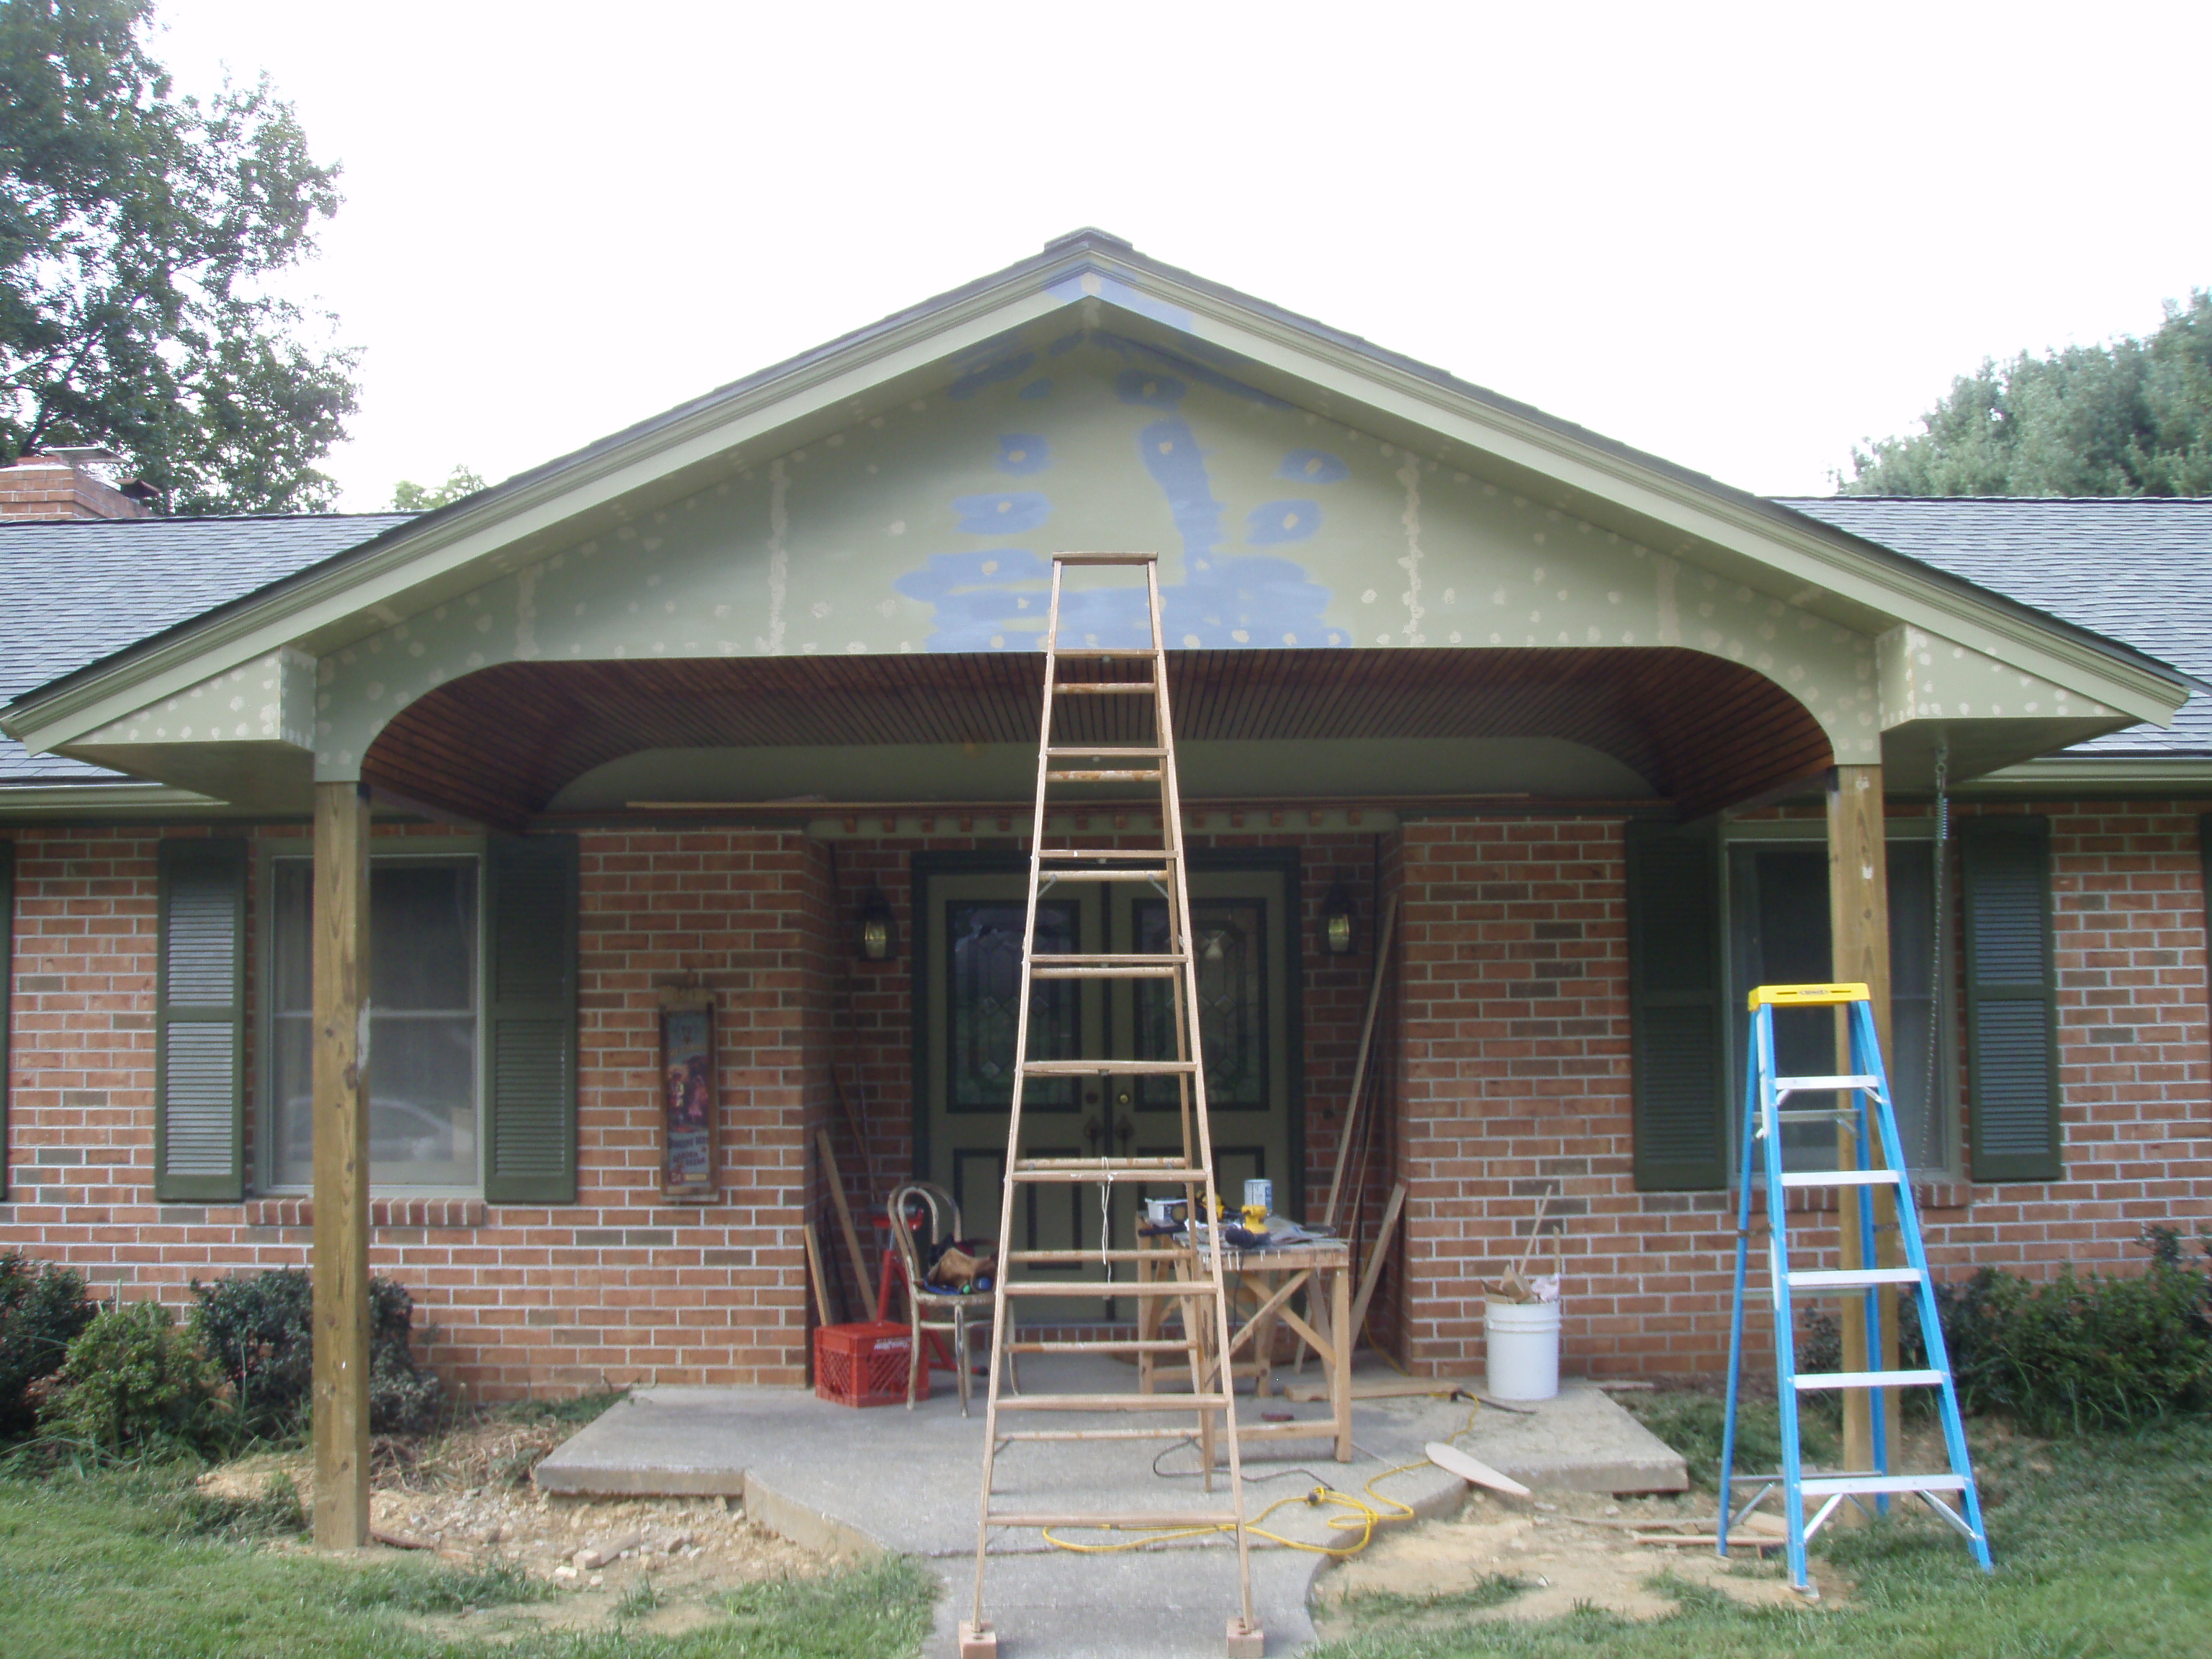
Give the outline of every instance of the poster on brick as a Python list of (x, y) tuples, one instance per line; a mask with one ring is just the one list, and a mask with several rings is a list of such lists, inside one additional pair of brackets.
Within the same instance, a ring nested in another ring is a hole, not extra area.
[(663, 1196), (673, 1201), (709, 1203), (718, 1196), (714, 1176), (714, 1126), (716, 1113), (712, 1000), (703, 997), (686, 997), (665, 1002), (660, 1013), (660, 1113), (663, 1132)]

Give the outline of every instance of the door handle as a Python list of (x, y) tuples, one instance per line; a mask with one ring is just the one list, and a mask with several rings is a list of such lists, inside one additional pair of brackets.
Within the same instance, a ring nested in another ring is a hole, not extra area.
[(1114, 1131), (1126, 1157), (1134, 1131), (1133, 1121), (1126, 1115), (1120, 1119)]
[(1099, 1143), (1102, 1133), (1101, 1121), (1095, 1113), (1085, 1121), (1083, 1132), (1086, 1141), (1095, 1149)]

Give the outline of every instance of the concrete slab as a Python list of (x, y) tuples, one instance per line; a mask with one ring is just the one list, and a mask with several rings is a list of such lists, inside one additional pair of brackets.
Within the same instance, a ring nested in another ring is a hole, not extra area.
[[(639, 1390), (573, 1437), (538, 1467), (541, 1489), (573, 1496), (740, 1495), (753, 1518), (807, 1547), (845, 1553), (896, 1552), (927, 1560), (946, 1583), (928, 1653), (953, 1653), (957, 1623), (972, 1607), (976, 1484), (982, 1449), (981, 1411), (964, 1420), (949, 1389), (909, 1412), (901, 1406), (855, 1410), (821, 1401), (805, 1390), (666, 1388)], [(985, 1601), (1007, 1657), (1219, 1655), (1226, 1619), (1237, 1609), (1232, 1546), (1217, 1535), (1106, 1553), (1073, 1553), (1029, 1532), (994, 1535)], [(1345, 1510), (1300, 1502), (1315, 1486), (1395, 1499), (1423, 1516), (1453, 1512), (1467, 1487), (1426, 1462), (1422, 1446), (1460, 1430), (1468, 1408), (1419, 1399), (1359, 1402), (1353, 1413), (1356, 1462), (1334, 1463), (1326, 1437), (1255, 1448), (1245, 1462), (1249, 1513), (1291, 1499), (1257, 1525), (1309, 1547), (1346, 1541), (1328, 1522)], [(1677, 1490), (1686, 1481), (1678, 1459), (1595, 1389), (1572, 1386), (1529, 1419), (1483, 1409), (1461, 1445), (1526, 1483), (1593, 1490)], [(1060, 1509), (1144, 1511), (1228, 1506), (1219, 1477), (1211, 1501), (1203, 1493), (1195, 1449), (1176, 1442), (1017, 1443), (1000, 1454), (1000, 1503), (1032, 1498)], [(1252, 1555), (1255, 1603), (1273, 1655), (1292, 1653), (1313, 1638), (1306, 1601), (1324, 1554), (1255, 1538)], [(1074, 1356), (1024, 1366), (1031, 1390), (1099, 1392), (1128, 1389), (1129, 1372), (1109, 1359)], [(1261, 1409), (1325, 1425), (1325, 1407), (1270, 1401)], [(1127, 1425), (1126, 1418), (1054, 1418), (1054, 1427)], [(1128, 1534), (1090, 1533), (1069, 1541), (1128, 1542)]]

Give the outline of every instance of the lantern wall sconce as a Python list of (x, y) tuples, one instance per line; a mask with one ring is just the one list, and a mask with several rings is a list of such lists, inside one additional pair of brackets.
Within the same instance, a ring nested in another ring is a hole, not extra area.
[(1329, 954), (1346, 954), (1352, 950), (1354, 940), (1354, 917), (1352, 903), (1344, 884), (1338, 883), (1330, 889), (1323, 902), (1322, 915), (1322, 934), (1325, 948)]
[(879, 962), (891, 959), (897, 951), (896, 921), (884, 896), (879, 890), (871, 890), (863, 901), (858, 930), (859, 956), (865, 961)]

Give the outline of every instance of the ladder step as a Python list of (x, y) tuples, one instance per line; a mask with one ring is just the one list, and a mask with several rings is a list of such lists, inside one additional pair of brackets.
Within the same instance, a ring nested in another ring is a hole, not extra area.
[(1237, 1523), (1234, 1512), (1129, 1511), (1087, 1514), (1058, 1513), (990, 1514), (985, 1516), (986, 1526), (1012, 1528), (1177, 1528), (1189, 1527), (1216, 1527), (1233, 1530)]
[(1003, 1293), (1009, 1297), (1211, 1297), (1216, 1293), (1216, 1286), (1210, 1278), (1185, 1280), (1158, 1281), (1008, 1281), (1002, 1284)]
[(1781, 1183), (1785, 1189), (1897, 1185), (1899, 1181), (1899, 1171), (1883, 1169), (1785, 1173)]
[(1091, 1176), (1137, 1174), (1172, 1177), (1201, 1178), (1206, 1171), (1188, 1164), (1178, 1156), (1133, 1156), (1124, 1157), (1018, 1158), (1015, 1167), (1016, 1173), (1066, 1171), (1085, 1171)]
[(1189, 1440), (1196, 1438), (1196, 1431), (1189, 1425), (1166, 1425), (1132, 1428), (1029, 1431), (1001, 1431), (997, 1438), (1007, 1442), (1059, 1442), (1115, 1440)]
[(1089, 1184), (1118, 1179), (1134, 1179), (1148, 1184), (1194, 1188), (1210, 1184), (1208, 1177), (1200, 1170), (1185, 1168), (1132, 1170), (1125, 1165), (1102, 1167), (1097, 1161), (1069, 1160), (1070, 1168), (1018, 1170), (1012, 1179), (1018, 1184)]
[[(1042, 872), (1040, 879), (1044, 887), (1067, 884), (1140, 882), (1164, 884), (1172, 879), (1174, 872), (1170, 868), (1148, 867), (1136, 868), (1080, 868), (1064, 870), (1048, 870)], [(1042, 976), (1066, 976), (1046, 975)]]
[(1220, 1394), (1191, 1395), (1146, 1395), (1132, 1393), (1048, 1395), (1032, 1394), (1003, 1396), (999, 1402), (999, 1411), (1044, 1412), (1192, 1412), (1202, 1409), (1223, 1409), (1234, 1405), (1233, 1396)]
[(1064, 659), (1152, 659), (1161, 653), (1145, 648), (1110, 648), (1048, 645), (1048, 654)]
[(1195, 1249), (1187, 1247), (1155, 1249), (1035, 1249), (1011, 1251), (1007, 1259), (1012, 1265), (1058, 1265), (1134, 1261), (1169, 1263), (1197, 1258)]
[(1802, 1109), (1778, 1111), (1773, 1115), (1781, 1122), (1812, 1121), (1855, 1121), (1859, 1115), (1856, 1108), (1831, 1108), (1827, 1109)]
[(1187, 1340), (1173, 1339), (1111, 1339), (1089, 1340), (1070, 1339), (1064, 1340), (1012, 1340), (1006, 1344), (1006, 1352), (1017, 1353), (1109, 1352), (1188, 1352), (1194, 1345)]
[(1129, 977), (1168, 977), (1188, 963), (1188, 953), (1176, 952), (1162, 954), (1062, 954), (1042, 958), (1031, 957), (1032, 978)]
[(1038, 980), (1173, 978), (1178, 970), (1177, 966), (1103, 965), (1097, 966), (1051, 967), (1039, 965), (1031, 969), (1031, 978)]
[(1869, 1269), (1803, 1270), (1788, 1272), (1787, 1279), (1791, 1290), (1830, 1291), (1849, 1291), (1887, 1285), (1905, 1285), (1919, 1284), (1922, 1276), (1917, 1269), (1907, 1267), (1880, 1267)]
[(1838, 1476), (1807, 1477), (1801, 1481), (1801, 1492), (1807, 1497), (1841, 1495), (1905, 1493), (1923, 1492), (1963, 1492), (1968, 1484), (1966, 1477), (1954, 1473), (1895, 1475), (1851, 1474)]
[(1050, 966), (1179, 966), (1188, 962), (1188, 952), (1167, 952), (1164, 953), (1065, 953), (1033, 960), (1033, 965), (1037, 970)]
[(1155, 692), (1158, 689), (1155, 682), (1117, 681), (1114, 682), (1064, 683), (1054, 684), (1054, 695), (1117, 695)]
[(1117, 759), (1162, 758), (1169, 752), (1164, 747), (1102, 745), (1098, 746), (1056, 745), (1047, 747), (1044, 752), (1048, 758)]
[(1097, 566), (1101, 565), (1143, 566), (1157, 563), (1158, 556), (1158, 551), (1125, 550), (1107, 552), (1078, 551), (1055, 552), (1052, 556), (1055, 564)]
[(1031, 1078), (1070, 1078), (1195, 1075), (1198, 1066), (1195, 1061), (1138, 1060), (1104, 1059), (1024, 1061), (1019, 1069), (1022, 1075)]
[(1831, 1092), (1880, 1089), (1881, 1079), (1871, 1075), (1779, 1077), (1774, 1080), (1777, 1100), (1795, 1092)]
[(1938, 1387), (1947, 1380), (1943, 1372), (1933, 1370), (1892, 1370), (1800, 1374), (1794, 1379), (1796, 1388), (1801, 1392), (1897, 1387)]
[(1174, 859), (1178, 855), (1173, 848), (1146, 849), (1110, 849), (1044, 848), (1037, 850), (1036, 856), (1039, 860), (1102, 861), (1120, 861), (1125, 863), (1157, 858)]
[(1107, 783), (1159, 781), (1163, 774), (1159, 769), (1075, 769), (1047, 771), (1046, 777), (1047, 783)]

